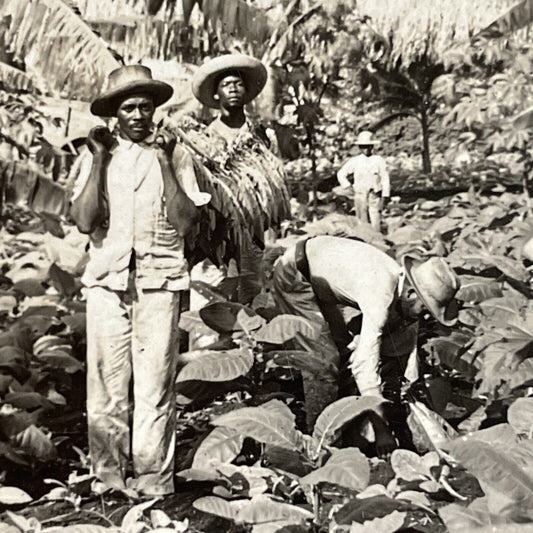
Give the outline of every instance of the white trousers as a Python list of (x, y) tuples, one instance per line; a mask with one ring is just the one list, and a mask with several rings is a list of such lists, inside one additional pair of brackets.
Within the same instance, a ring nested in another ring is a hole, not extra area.
[(377, 231), (381, 231), (381, 195), (372, 191), (367, 192), (355, 192), (354, 197), (354, 206), (357, 218), (366, 223), (370, 223), (373, 229)]
[[(115, 291), (100, 287), (87, 289), (87, 405), (90, 455), (94, 474), (110, 488), (125, 488), (126, 471), (131, 452), (135, 480), (134, 487), (147, 494), (165, 494), (173, 492), (175, 434), (176, 416), (174, 387), (178, 341), (178, 329), (180, 293), (162, 290), (141, 290), (132, 298), (128, 291)], [(129, 407), (134, 404), (130, 431)], [(128, 396), (132, 380), (133, 397)]]

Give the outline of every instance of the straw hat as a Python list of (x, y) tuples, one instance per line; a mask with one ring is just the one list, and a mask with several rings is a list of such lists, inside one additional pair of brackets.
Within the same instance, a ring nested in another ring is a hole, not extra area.
[(95, 115), (105, 117), (115, 116), (118, 107), (124, 98), (135, 94), (144, 93), (150, 94), (153, 98), (155, 107), (159, 106), (169, 100), (173, 94), (173, 90), (171, 86), (161, 81), (153, 80), (151, 70), (145, 66), (137, 65), (127, 65), (114, 70), (109, 74), (105, 91), (91, 103), (91, 112)]
[(375, 145), (379, 143), (379, 141), (373, 139), (373, 133), (370, 131), (365, 130), (360, 132), (357, 138), (356, 144), (359, 146), (368, 146)]
[(192, 82), (192, 91), (194, 95), (200, 102), (209, 107), (215, 108), (219, 108), (219, 102), (214, 98), (219, 81), (224, 74), (234, 71), (238, 71), (243, 80), (246, 87), (246, 92), (244, 100), (246, 104), (250, 102), (261, 92), (265, 85), (267, 80), (267, 72), (265, 66), (256, 58), (242, 54), (226, 54), (213, 59), (200, 66), (193, 77)]
[(455, 295), (459, 288), (459, 281), (450, 266), (440, 257), (432, 257), (424, 261), (415, 255), (404, 255), (402, 261), (407, 277), (423, 303), (435, 318), (442, 324), (446, 326), (452, 326), (456, 323), (458, 311)]

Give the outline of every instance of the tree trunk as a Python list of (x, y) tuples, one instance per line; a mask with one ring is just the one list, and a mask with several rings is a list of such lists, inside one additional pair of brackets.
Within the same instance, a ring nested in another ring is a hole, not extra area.
[(425, 109), (421, 109), (421, 121), (423, 142), (422, 151), (422, 161), (423, 169), (424, 173), (431, 174), (431, 164), (429, 142), (429, 127), (427, 114)]

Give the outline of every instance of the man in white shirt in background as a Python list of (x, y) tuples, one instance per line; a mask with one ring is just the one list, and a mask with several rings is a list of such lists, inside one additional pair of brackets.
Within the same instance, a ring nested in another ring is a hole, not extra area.
[[(275, 262), (273, 274), (273, 296), (278, 307), (283, 313), (294, 314), (307, 319), (321, 328), (320, 342), (324, 347), (324, 372), (333, 367), (340, 369), (347, 361), (360, 394), (397, 401), (402, 380), (415, 381), (418, 377), (417, 339), (419, 318), (427, 309), (442, 325), (451, 326), (457, 321), (457, 303), (454, 298), (460, 284), (453, 271), (441, 257), (433, 257), (422, 259), (407, 255), (402, 258), (402, 265), (380, 250), (359, 240), (329, 236), (316, 236), (299, 242), (288, 250)], [(374, 416), (371, 420), (376, 434), (376, 452), (382, 456), (391, 452), (395, 444), (387, 425), (382, 418)], [(361, 310), (362, 318), (358, 339), (353, 336), (357, 333), (344, 320), (343, 311), (344, 307)], [(327, 398), (322, 395), (322, 409), (337, 398)]]
[(373, 154), (373, 150), (378, 141), (374, 140), (370, 131), (363, 131), (358, 135), (357, 143), (362, 153), (348, 160), (338, 172), (337, 177), (341, 186), (345, 188), (352, 188), (354, 193), (354, 205), (357, 218), (366, 223), (370, 223), (376, 231), (381, 231), (381, 212), (390, 195), (390, 180), (385, 161), (381, 156)]

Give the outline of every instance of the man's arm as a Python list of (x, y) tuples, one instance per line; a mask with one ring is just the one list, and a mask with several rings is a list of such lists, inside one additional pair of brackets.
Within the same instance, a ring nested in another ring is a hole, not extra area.
[[(87, 144), (92, 154), (92, 162), (89, 175), (80, 193), (73, 198), (71, 205), (70, 213), (81, 233), (87, 234), (91, 233), (108, 218), (108, 211), (107, 200), (105, 196), (105, 183), (107, 167), (110, 157), (109, 151), (112, 141), (111, 135), (107, 128), (97, 127), (91, 130), (87, 139)], [(82, 179), (81, 175), (78, 179)]]
[[(363, 312), (363, 318), (359, 342), (350, 359), (350, 366), (361, 396), (370, 395), (383, 398), (381, 390), (381, 378), (379, 373), (381, 340), (383, 328), (388, 314), (388, 305), (371, 314)], [(384, 417), (383, 405), (374, 411), (369, 412), (368, 417), (374, 429), (376, 441), (375, 442), (377, 455), (383, 458), (388, 456), (397, 446), (395, 439)], [(374, 305), (381, 305), (376, 301)]]
[(381, 388), (381, 381), (379, 373), (379, 364), (382, 330), (385, 320), (377, 322), (374, 317), (370, 318), (367, 313), (363, 313), (362, 326), (359, 341), (357, 346), (350, 358), (350, 367), (359, 391), (362, 396), (366, 395), (382, 397)]
[(342, 187), (349, 188), (352, 186), (348, 178), (349, 175), (353, 173), (352, 160), (349, 161), (343, 165), (337, 174), (337, 178), (339, 183)]
[(189, 232), (199, 216), (199, 212), (194, 203), (187, 195), (183, 189), (177, 178), (172, 159), (172, 155), (176, 144), (176, 139), (167, 132), (160, 132), (156, 140), (156, 150), (162, 173), (167, 216), (170, 223), (182, 238)]

